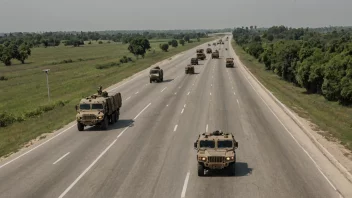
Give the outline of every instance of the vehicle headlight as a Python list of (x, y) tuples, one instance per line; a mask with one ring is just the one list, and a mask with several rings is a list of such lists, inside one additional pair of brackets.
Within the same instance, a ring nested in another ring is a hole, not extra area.
[(234, 160), (234, 157), (226, 157), (226, 159), (227, 161)]
[(83, 118), (81, 117), (77, 117), (77, 120), (81, 120)]
[(102, 119), (104, 117), (102, 116), (98, 116), (98, 119)]
[(198, 157), (198, 160), (202, 161), (206, 161), (207, 158), (205, 157)]
[(201, 159), (202, 161), (206, 161), (206, 157), (202, 157)]

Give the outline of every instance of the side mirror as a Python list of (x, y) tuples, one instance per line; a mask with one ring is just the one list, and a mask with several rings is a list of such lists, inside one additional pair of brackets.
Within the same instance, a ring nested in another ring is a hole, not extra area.
[(238, 142), (235, 142), (235, 148), (238, 148)]
[(197, 149), (197, 142), (194, 142), (194, 149)]

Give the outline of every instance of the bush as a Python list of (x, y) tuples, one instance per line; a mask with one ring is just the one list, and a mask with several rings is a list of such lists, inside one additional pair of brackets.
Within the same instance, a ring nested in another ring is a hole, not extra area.
[(103, 44), (103, 41), (99, 41), (98, 44)]
[(16, 117), (13, 115), (9, 113), (5, 112), (1, 113), (0, 114), (0, 127), (5, 127), (15, 122), (16, 122)]
[(4, 81), (8, 80), (8, 78), (4, 76), (0, 76), (0, 81)]
[(88, 44), (92, 44), (91, 40), (90, 42), (89, 40)]
[(103, 64), (99, 64), (95, 66), (97, 70), (98, 69), (105, 69), (115, 66), (120, 66), (120, 63), (118, 62), (111, 62), (109, 63)]
[(169, 47), (170, 46), (166, 43), (164, 44), (160, 44), (160, 49), (161, 47), (162, 51), (167, 52)]

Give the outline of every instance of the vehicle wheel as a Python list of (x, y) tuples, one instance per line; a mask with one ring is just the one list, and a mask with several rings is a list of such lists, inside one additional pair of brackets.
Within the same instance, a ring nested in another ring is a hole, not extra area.
[(77, 125), (78, 131), (84, 131), (84, 125), (81, 123), (77, 122)]
[(152, 83), (152, 80), (150, 80), (150, 83)]
[(235, 162), (234, 162), (230, 164), (228, 168), (228, 171), (230, 176), (234, 176), (236, 172), (235, 171)]
[(112, 123), (116, 123), (117, 122), (116, 117), (117, 113), (115, 113), (117, 112), (113, 113), (112, 118)]
[(108, 120), (108, 116), (105, 116), (103, 121), (101, 125), (101, 129), (103, 130), (107, 130), (109, 122)]
[(198, 176), (204, 176), (204, 169), (203, 165), (199, 164), (198, 165)]
[(185, 74), (187, 74), (187, 71), (185, 71)]

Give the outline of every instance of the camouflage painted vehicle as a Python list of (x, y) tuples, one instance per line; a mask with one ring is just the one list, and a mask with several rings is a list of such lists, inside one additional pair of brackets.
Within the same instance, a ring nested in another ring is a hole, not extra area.
[(204, 60), (206, 59), (206, 55), (203, 53), (197, 53), (197, 59)]
[(83, 131), (85, 126), (91, 126), (100, 125), (101, 129), (106, 130), (108, 127), (108, 123), (112, 124), (117, 122), (119, 118), (120, 113), (120, 109), (122, 105), (121, 93), (116, 93), (112, 95), (108, 95), (107, 91), (102, 92), (102, 87), (100, 86), (98, 90), (98, 94), (94, 94), (94, 95), (81, 99), (79, 105), (76, 105), (76, 109), (77, 113), (76, 116), (77, 123), (77, 127), (79, 131)]
[(206, 50), (207, 54), (211, 54), (212, 53), (212, 49), (211, 48), (207, 48)]
[(198, 176), (205, 176), (205, 170), (225, 170), (230, 175), (235, 175), (236, 152), (235, 151), (238, 147), (238, 143), (235, 139), (233, 134), (225, 133), (221, 131), (215, 131), (211, 133), (204, 133), (198, 136), (198, 138), (194, 144), (194, 149), (197, 150), (197, 156)]
[(204, 53), (204, 49), (198, 49), (197, 48), (196, 53)]
[(198, 58), (192, 58), (191, 61), (191, 65), (198, 65), (199, 63), (198, 62)]
[(158, 66), (155, 67), (151, 69), (150, 68), (150, 73), (149, 75), (150, 79), (150, 83), (152, 83), (154, 81), (158, 82), (162, 82), (163, 80), (163, 70)]
[(185, 74), (194, 74), (195, 73), (195, 69), (193, 65), (189, 64), (185, 67)]
[(213, 45), (216, 46), (216, 43), (214, 41)]
[(234, 59), (232, 58), (226, 58), (226, 67), (234, 67)]
[(218, 50), (214, 50), (216, 51), (212, 52), (212, 59), (217, 58), (219, 58), (219, 51)]

